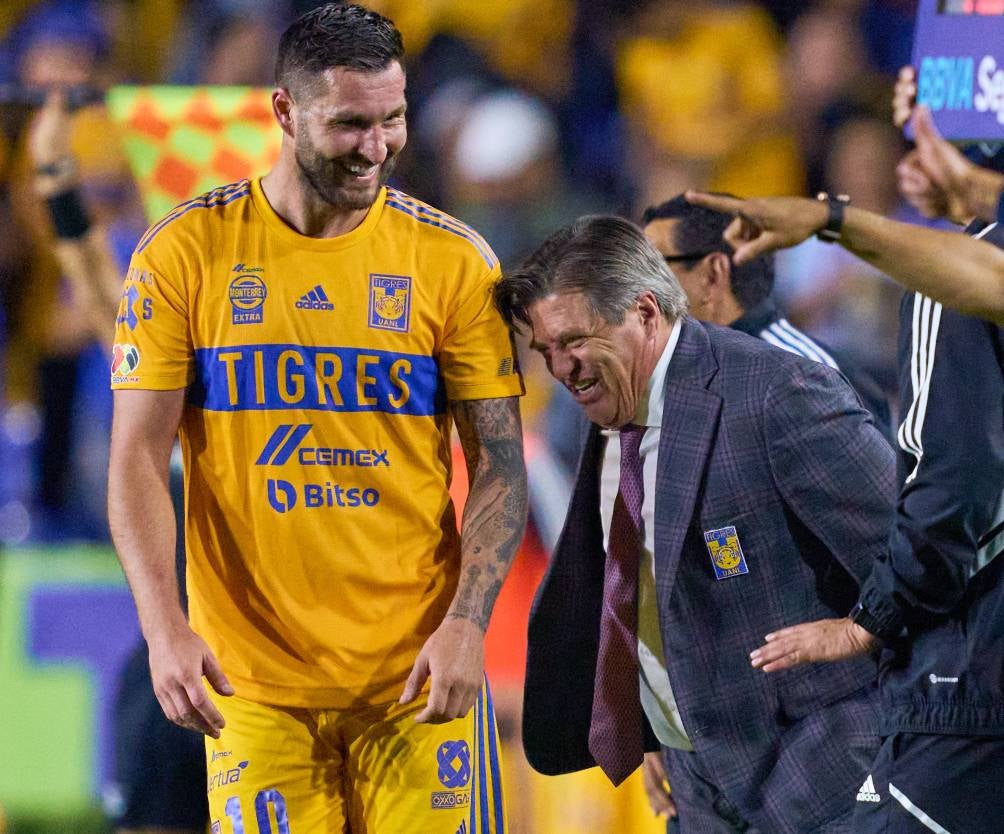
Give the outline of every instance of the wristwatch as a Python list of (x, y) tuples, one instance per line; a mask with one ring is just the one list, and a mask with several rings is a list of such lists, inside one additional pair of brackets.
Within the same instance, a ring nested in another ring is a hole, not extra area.
[(832, 243), (840, 241), (844, 217), (844, 209), (850, 202), (849, 196), (845, 194), (832, 195), (827, 192), (819, 192), (816, 199), (827, 204), (829, 213), (826, 224), (816, 232), (816, 237), (823, 242)]
[(859, 600), (851, 610), (847, 616), (854, 623), (860, 626), (873, 635), (879, 636), (882, 630), (880, 623), (863, 604)]
[(76, 161), (72, 156), (63, 156), (57, 158), (53, 161), (36, 167), (35, 172), (36, 176), (51, 177), (71, 177), (76, 176), (78, 169)]

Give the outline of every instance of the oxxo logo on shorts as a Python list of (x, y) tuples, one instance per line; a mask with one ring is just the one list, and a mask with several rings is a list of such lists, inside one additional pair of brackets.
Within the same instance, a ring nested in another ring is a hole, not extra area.
[(470, 806), (471, 757), (468, 743), (464, 739), (442, 742), (437, 750), (437, 775), (441, 784), (450, 790), (431, 792), (431, 809), (451, 809)]

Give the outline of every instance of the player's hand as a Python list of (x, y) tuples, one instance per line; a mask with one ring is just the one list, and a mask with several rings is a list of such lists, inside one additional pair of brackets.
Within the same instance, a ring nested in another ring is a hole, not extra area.
[(643, 760), (642, 771), (644, 789), (650, 805), (656, 816), (677, 817), (677, 809), (672, 799), (666, 774), (661, 755), (657, 753), (646, 753)]
[(417, 697), (426, 679), (431, 678), (431, 684), (427, 705), (414, 719), (420, 723), (444, 723), (466, 715), (473, 706), (484, 682), (484, 633), (478, 625), (464, 618), (448, 616), (428, 639), (417, 657), (399, 703), (408, 704)]
[(685, 198), (692, 204), (733, 215), (736, 217), (725, 231), (723, 237), (734, 249), (733, 262), (738, 265), (751, 261), (763, 254), (796, 245), (811, 236), (826, 225), (829, 214), (826, 204), (817, 200), (789, 197), (770, 197), (745, 200), (688, 190)]
[(908, 65), (900, 68), (894, 90), (894, 94), (892, 102), (893, 116), (893, 123), (898, 128), (902, 128), (908, 121), (913, 111), (917, 96), (916, 75), (914, 68)]
[(772, 672), (791, 668), (805, 663), (838, 661), (866, 654), (876, 649), (880, 643), (880, 639), (846, 617), (838, 619), (825, 619), (784, 628), (765, 636), (766, 644), (750, 653), (751, 665), (766, 672)]
[(151, 673), (155, 694), (166, 717), (178, 725), (217, 738), (225, 724), (223, 717), (210, 699), (202, 680), (203, 676), (218, 694), (228, 696), (235, 693), (217, 661), (202, 638), (186, 626), (182, 629), (148, 640)]
[(896, 168), (901, 192), (905, 198), (927, 217), (942, 216), (961, 224), (966, 222), (974, 213), (969, 204), (972, 172), (975, 167), (956, 147), (944, 139), (938, 131), (928, 108), (920, 105), (914, 112), (913, 124), (916, 147)]

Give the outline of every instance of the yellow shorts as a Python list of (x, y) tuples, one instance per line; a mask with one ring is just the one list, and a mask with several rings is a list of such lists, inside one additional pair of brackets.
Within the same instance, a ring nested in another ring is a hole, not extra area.
[(499, 742), (490, 692), (486, 682), (469, 716), (442, 725), (416, 724), (413, 717), (425, 707), (425, 695), (406, 707), (393, 703), (350, 710), (314, 710), (268, 706), (233, 697), (212, 696), (227, 722), (219, 740), (206, 737), (209, 803), (213, 834), (506, 834), (499, 761)]

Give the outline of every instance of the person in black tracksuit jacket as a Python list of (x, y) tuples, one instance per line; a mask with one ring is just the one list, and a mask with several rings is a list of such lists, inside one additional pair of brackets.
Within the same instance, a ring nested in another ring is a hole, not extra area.
[[(988, 538), (1004, 482), (1004, 328), (946, 308), (919, 294), (908, 293), (901, 308), (900, 355), (902, 422), (898, 434), (901, 491), (888, 556), (877, 564), (863, 588), (853, 620), (886, 641), (881, 667), (883, 702), (882, 751), (857, 796), (855, 831), (861, 834), (902, 834), (933, 831), (954, 834), (991, 834), (1004, 831), (1004, 558), (995, 559), (973, 575), (982, 538)], [(974, 233), (1004, 249), (1004, 227), (994, 224)]]

